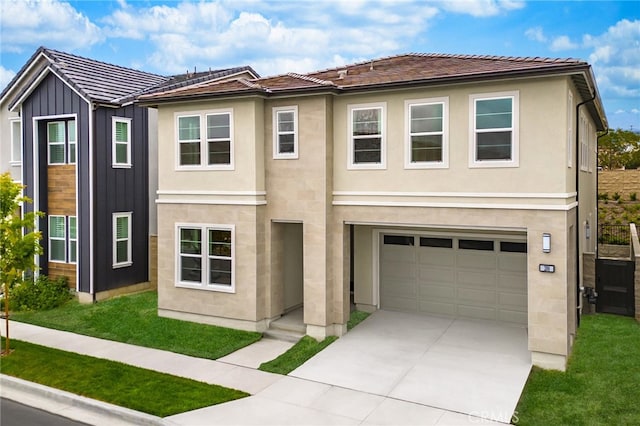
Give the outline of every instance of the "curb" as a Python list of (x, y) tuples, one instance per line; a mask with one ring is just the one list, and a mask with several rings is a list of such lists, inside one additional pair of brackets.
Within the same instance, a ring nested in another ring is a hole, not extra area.
[[(6, 375), (0, 373), (0, 396), (27, 405), (80, 421), (87, 421), (88, 416), (100, 424), (111, 425), (115, 423), (156, 426), (168, 424), (162, 418), (127, 408), (92, 399), (61, 390)], [(64, 412), (64, 406), (73, 408), (69, 414)], [(82, 416), (83, 411), (87, 416)]]

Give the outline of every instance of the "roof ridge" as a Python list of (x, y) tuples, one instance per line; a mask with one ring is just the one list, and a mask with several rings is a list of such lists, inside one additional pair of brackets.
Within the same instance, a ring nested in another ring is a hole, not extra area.
[(266, 92), (271, 92), (271, 90), (270, 89), (259, 84), (254, 81), (251, 81), (247, 79), (243, 78), (238, 78), (237, 81), (246, 86), (253, 89), (257, 89), (262, 90)]
[(584, 62), (579, 59), (573, 58), (555, 58), (534, 56), (516, 56), (494, 55), (463, 54), (429, 53), (412, 52), (408, 54), (408, 56), (427, 57), (453, 58), (464, 59), (480, 59), (501, 60), (516, 61), (520, 62), (524, 61), (529, 62), (562, 63), (577, 63)]
[(319, 84), (323, 85), (336, 86), (333, 82), (309, 76), (291, 72), (286, 74), (287, 76)]
[[(64, 59), (59, 56), (71, 56), (75, 58), (87, 61), (94, 63), (99, 63), (103, 65), (120, 68), (121, 69), (135, 72), (153, 76), (155, 77), (168, 78), (167, 76), (140, 70), (120, 65), (98, 60), (74, 54), (44, 47), (42, 52), (46, 54), (51, 53), (54, 55), (57, 55), (57, 59)], [(58, 66), (58, 61), (53, 60), (52, 62)]]

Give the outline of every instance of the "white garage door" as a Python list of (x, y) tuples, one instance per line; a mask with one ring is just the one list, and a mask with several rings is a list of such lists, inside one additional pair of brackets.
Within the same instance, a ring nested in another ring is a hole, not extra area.
[(485, 237), (450, 237), (403, 234), (383, 234), (381, 238), (380, 259), (380, 303), (382, 309), (450, 315), (460, 317), (487, 319), (527, 325), (527, 258), (525, 241), (509, 238)]

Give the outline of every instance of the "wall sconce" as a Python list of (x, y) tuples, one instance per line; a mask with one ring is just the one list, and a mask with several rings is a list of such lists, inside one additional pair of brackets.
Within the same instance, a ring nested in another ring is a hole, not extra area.
[(549, 253), (551, 250), (551, 234), (549, 233), (543, 233), (542, 236), (542, 251), (545, 253)]
[(591, 231), (589, 221), (586, 221), (585, 228), (585, 236), (587, 240), (590, 239), (591, 233)]

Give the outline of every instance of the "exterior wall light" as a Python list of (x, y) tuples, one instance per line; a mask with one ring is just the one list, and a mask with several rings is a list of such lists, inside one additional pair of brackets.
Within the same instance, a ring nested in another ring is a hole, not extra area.
[(591, 235), (591, 231), (589, 221), (586, 221), (585, 228), (585, 236), (587, 240), (590, 239)]
[(551, 249), (551, 234), (549, 233), (543, 233), (542, 236), (542, 251), (545, 253), (550, 253)]

